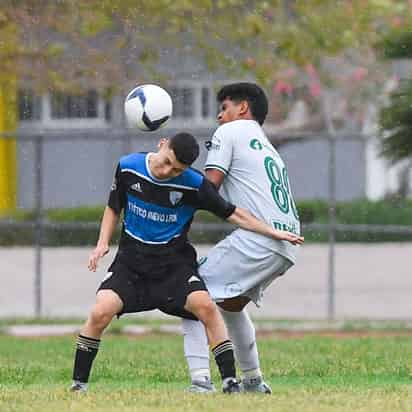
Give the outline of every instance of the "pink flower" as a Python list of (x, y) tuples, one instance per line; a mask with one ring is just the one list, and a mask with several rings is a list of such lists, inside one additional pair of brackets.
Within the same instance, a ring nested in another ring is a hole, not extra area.
[(309, 86), (309, 89), (311, 96), (315, 97), (319, 97), (321, 93), (321, 87), (319, 83), (317, 82), (311, 82)]
[(284, 77), (289, 78), (291, 78), (295, 76), (296, 74), (296, 70), (294, 68), (290, 68), (288, 69), (283, 73)]
[(368, 71), (367, 68), (362, 67), (358, 67), (353, 71), (351, 75), (351, 79), (355, 81), (362, 81), (368, 75)]
[(306, 65), (305, 69), (309, 76), (313, 77), (317, 77), (317, 72), (314, 66), (310, 63)]
[[(396, 16), (392, 18), (392, 23), (393, 27), (400, 27), (402, 25), (403, 21), (403, 20), (400, 16)], [(411, 1), (410, 4), (411, 6)]]
[(291, 94), (293, 90), (293, 88), (291, 84), (286, 82), (282, 80), (278, 80), (275, 85), (274, 88), (274, 92), (278, 94)]

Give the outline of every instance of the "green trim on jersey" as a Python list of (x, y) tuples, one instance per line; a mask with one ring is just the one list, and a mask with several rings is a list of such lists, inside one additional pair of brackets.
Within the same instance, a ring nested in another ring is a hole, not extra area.
[(212, 168), (220, 170), (226, 174), (227, 176), (228, 172), (228, 171), (222, 167), (218, 165), (212, 164), (208, 164), (204, 166), (205, 171), (207, 169), (208, 169)]

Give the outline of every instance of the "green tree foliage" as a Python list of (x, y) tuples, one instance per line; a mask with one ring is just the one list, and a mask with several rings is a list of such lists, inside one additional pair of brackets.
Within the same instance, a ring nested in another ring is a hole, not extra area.
[(390, 59), (412, 58), (412, 32), (409, 30), (400, 30), (398, 29), (387, 34), (382, 40), (379, 45), (383, 57)]
[[(158, 0), (154, 1), (130, 0), (59, 0), (3, 0), (0, 4), (0, 72), (17, 71), (20, 78), (36, 79), (36, 83), (48, 87), (52, 84), (59, 88), (71, 87), (80, 80), (92, 81), (98, 85), (112, 83), (115, 87), (128, 79), (153, 75), (158, 58), (175, 47), (189, 54), (199, 53), (211, 69), (224, 69), (232, 73), (252, 74), (262, 83), (271, 83), (277, 71), (293, 62), (300, 66), (309, 63), (318, 65), (322, 57), (340, 54), (345, 50), (358, 50), (358, 56), (377, 38), (391, 15), (404, 13), (408, 1), (372, 0), (308, 0), (304, 1), (282, 0), (199, 0), (195, 2), (186, 0)], [(18, 34), (18, 42), (7, 40), (10, 32)]]
[(396, 91), (391, 94), (389, 104), (381, 109), (380, 114), (381, 142), (382, 154), (389, 159), (396, 162), (412, 156), (412, 80), (404, 80)]
[[(381, 108), (379, 117), (382, 154), (393, 162), (397, 162), (412, 156), (412, 81), (408, 79), (401, 81), (399, 86), (390, 96), (388, 104)], [(381, 43), (382, 53), (386, 58), (395, 59), (399, 59), (412, 58), (412, 34), (409, 28), (402, 30), (397, 30), (390, 33), (385, 37)]]

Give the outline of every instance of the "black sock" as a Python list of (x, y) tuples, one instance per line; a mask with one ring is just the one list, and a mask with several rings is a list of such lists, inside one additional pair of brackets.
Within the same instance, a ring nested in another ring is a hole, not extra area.
[(222, 380), (231, 377), (235, 378), (236, 376), (235, 361), (234, 356), (233, 345), (230, 339), (222, 342), (213, 348), (212, 349), (213, 355), (214, 353), (216, 363), (220, 372)]
[(100, 340), (79, 335), (77, 339), (76, 346), (76, 350), (74, 367), (73, 374), (73, 380), (78, 381), (83, 383), (87, 383), (89, 378), (90, 371), (94, 360), (98, 351)]

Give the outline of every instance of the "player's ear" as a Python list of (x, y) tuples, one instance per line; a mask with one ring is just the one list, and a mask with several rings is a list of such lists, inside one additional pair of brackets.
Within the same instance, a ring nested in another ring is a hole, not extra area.
[(158, 148), (160, 149), (166, 145), (167, 145), (168, 141), (168, 139), (166, 138), (161, 138), (158, 144)]
[(247, 100), (242, 100), (239, 105), (239, 114), (241, 115), (245, 115), (249, 110), (249, 104)]

